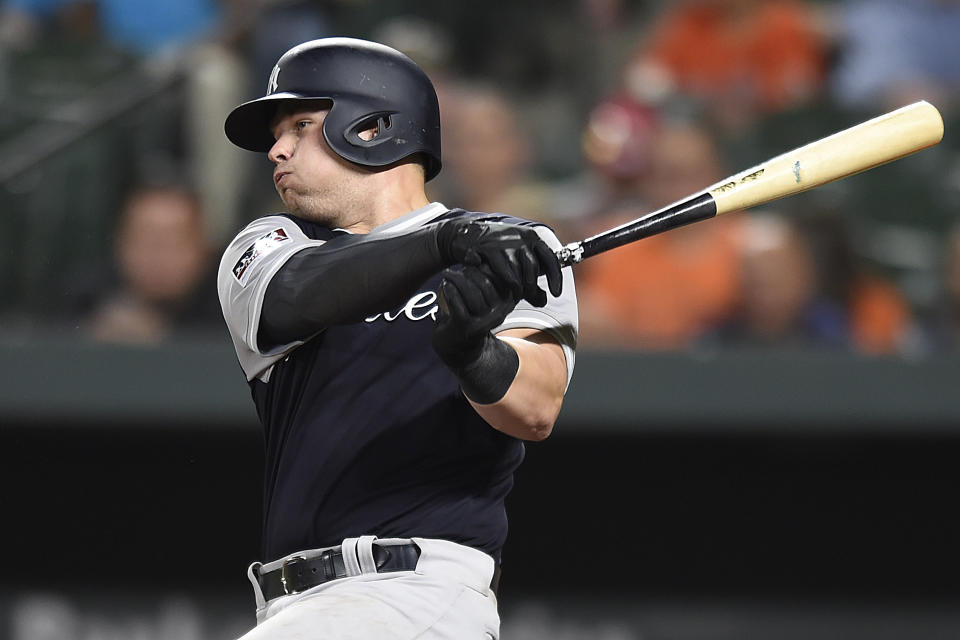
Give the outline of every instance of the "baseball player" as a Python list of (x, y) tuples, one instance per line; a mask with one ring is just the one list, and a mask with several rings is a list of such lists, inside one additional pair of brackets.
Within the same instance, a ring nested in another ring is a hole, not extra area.
[(496, 591), (501, 551), (508, 528), (503, 504), (524, 453), (523, 440), (541, 440), (550, 434), (573, 370), (577, 322), (576, 300), (570, 268), (561, 269), (554, 252), (561, 244), (546, 226), (501, 215), (472, 213), (428, 201), (424, 186), (441, 168), (439, 110), (431, 80), (407, 56), (381, 44), (344, 37), (309, 41), (284, 53), (271, 73), (266, 96), (238, 106), (226, 119), (225, 133), (237, 146), (269, 154), (276, 188), (289, 213), (255, 219), (227, 246), (218, 271), (218, 291), (223, 313), (265, 432), (266, 461), (261, 561), (247, 569), (256, 599), (258, 625), (243, 638), (483, 639), (499, 636)]

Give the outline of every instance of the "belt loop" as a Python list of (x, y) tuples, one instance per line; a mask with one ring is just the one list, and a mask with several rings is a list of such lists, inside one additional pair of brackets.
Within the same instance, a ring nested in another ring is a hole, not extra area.
[(347, 576), (356, 576), (361, 574), (361, 569), (358, 557), (357, 548), (360, 538), (345, 538), (341, 546), (341, 550), (345, 569)]
[(247, 569), (247, 576), (253, 587), (255, 598), (257, 612), (259, 612), (266, 607), (266, 603), (259, 581), (259, 570), (262, 565), (260, 562), (252, 562)]
[(357, 556), (359, 563), (359, 568), (362, 573), (377, 573), (376, 563), (373, 555), (372, 548), (373, 543), (376, 539), (376, 536), (363, 536), (358, 539), (357, 548)]

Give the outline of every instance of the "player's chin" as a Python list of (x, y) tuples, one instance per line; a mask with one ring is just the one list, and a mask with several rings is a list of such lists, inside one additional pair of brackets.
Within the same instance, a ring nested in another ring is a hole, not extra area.
[(278, 195), (288, 211), (292, 214), (297, 214), (302, 208), (300, 201), (295, 192), (294, 192), (288, 188), (278, 188)]
[(288, 212), (296, 217), (313, 222), (325, 224), (332, 222), (333, 218), (328, 214), (326, 208), (320, 205), (314, 198), (301, 196), (297, 195), (289, 191), (285, 194), (280, 196), (285, 205)]

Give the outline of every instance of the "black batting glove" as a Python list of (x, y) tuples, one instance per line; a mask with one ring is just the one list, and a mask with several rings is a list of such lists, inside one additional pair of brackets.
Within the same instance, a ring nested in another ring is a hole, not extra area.
[(471, 400), (480, 404), (490, 404), (502, 398), (510, 387), (519, 369), (519, 357), (514, 349), (491, 333), (492, 329), (500, 325), (516, 305), (518, 299), (511, 290), (500, 284), (487, 265), (477, 266), (468, 266), (446, 269), (438, 290), (439, 314), (433, 336), (433, 347), (441, 359), (459, 379), (464, 394)]
[(524, 299), (534, 306), (542, 307), (546, 304), (547, 294), (537, 283), (540, 274), (546, 275), (549, 290), (555, 296), (559, 296), (562, 289), (561, 267), (557, 256), (531, 227), (494, 222), (483, 222), (467, 219), (452, 219), (440, 223), (437, 235), (438, 246), (442, 258), (447, 265), (461, 264), (471, 266), (487, 265), (491, 273), (519, 299)]

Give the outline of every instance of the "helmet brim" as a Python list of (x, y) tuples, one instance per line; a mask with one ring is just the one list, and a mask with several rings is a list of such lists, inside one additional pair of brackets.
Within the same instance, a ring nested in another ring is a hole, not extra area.
[(242, 104), (233, 109), (226, 119), (224, 125), (224, 130), (227, 137), (232, 143), (244, 149), (257, 152), (268, 152), (276, 142), (270, 127), (279, 106), (284, 101), (329, 100), (329, 98), (310, 96), (292, 92), (278, 92)]

